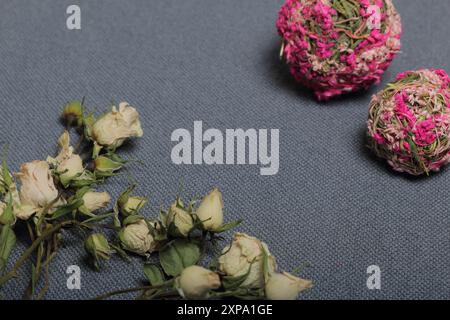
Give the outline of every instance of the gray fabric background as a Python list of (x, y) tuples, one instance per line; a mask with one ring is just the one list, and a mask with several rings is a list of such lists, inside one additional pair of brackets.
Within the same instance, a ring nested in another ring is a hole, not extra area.
[[(381, 87), (323, 104), (315, 102), (311, 95), (297, 86), (277, 58), (280, 43), (276, 32), (275, 21), (282, 1), (258, 0), (163, 0), (30, 1), (20, 0), (1, 0), (0, 5), (0, 143), (10, 143), (10, 164), (17, 171), (21, 162), (44, 158), (55, 151), (55, 141), (62, 129), (57, 121), (61, 108), (67, 100), (87, 96), (86, 104), (104, 110), (112, 99), (125, 100), (139, 108), (146, 137), (125, 148), (123, 155), (145, 161), (145, 166), (132, 166), (127, 170), (139, 183), (138, 191), (152, 199), (145, 215), (155, 215), (160, 204), (170, 204), (182, 180), (186, 186), (184, 196), (203, 194), (216, 185), (223, 190), (228, 221), (242, 216), (247, 221), (238, 229), (266, 240), (282, 269), (292, 270), (304, 261), (313, 264), (302, 275), (315, 281), (316, 287), (303, 295), (303, 299), (450, 299), (450, 228), (449, 169), (425, 179), (412, 179), (395, 173), (371, 156), (365, 147), (364, 136), (369, 98)], [(174, 166), (170, 159), (172, 131), (177, 128), (193, 129), (193, 120), (204, 120), (204, 127), (227, 128), (280, 128), (280, 172), (275, 177), (261, 177), (257, 166)], [(404, 25), (403, 50), (384, 77), (384, 84), (401, 71), (423, 67), (445, 68), (450, 72), (449, 55), (450, 1), (396, 0)], [(143, 278), (139, 258), (129, 265), (114, 257), (100, 273), (91, 272), (84, 262), (84, 252), (76, 235), (68, 235), (66, 245), (51, 267), (51, 289), (47, 295), (49, 299), (87, 299), (114, 288), (138, 285)], [(75, 3), (82, 4), (82, 31), (68, 31), (65, 25), (67, 5)], [(77, 263), (82, 269), (82, 291), (66, 290), (66, 266)], [(380, 265), (382, 272), (382, 291), (371, 291), (366, 288), (366, 267), (372, 264)], [(8, 284), (4, 291), (7, 298), (20, 298), (26, 283), (18, 278)], [(126, 177), (112, 179), (107, 188), (117, 194), (126, 184)], [(28, 275), (29, 265), (22, 269), (22, 275)]]

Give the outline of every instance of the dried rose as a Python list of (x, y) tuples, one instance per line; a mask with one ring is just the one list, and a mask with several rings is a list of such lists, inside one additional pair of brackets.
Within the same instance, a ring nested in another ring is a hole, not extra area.
[(265, 283), (264, 270), (264, 255), (268, 256), (269, 271), (272, 272), (276, 269), (275, 257), (271, 256), (266, 244), (258, 239), (243, 233), (236, 233), (231, 244), (224, 248), (222, 254), (219, 259), (219, 270), (229, 276), (236, 277), (248, 275), (241, 285), (241, 287), (248, 288), (263, 288)]
[(223, 223), (223, 202), (222, 195), (218, 188), (214, 188), (209, 194), (205, 196), (197, 209), (195, 213), (202, 223), (205, 230), (212, 231), (219, 230)]
[(266, 284), (265, 289), (266, 298), (270, 300), (295, 300), (301, 292), (313, 287), (312, 281), (306, 280), (296, 277), (291, 274), (285, 272), (283, 273), (275, 273), (271, 274)]
[(103, 259), (109, 259), (113, 251), (104, 235), (99, 233), (95, 233), (88, 236), (85, 241), (85, 245), (86, 251), (90, 254), (97, 260), (100, 258)]
[(177, 206), (177, 203), (174, 203), (170, 208), (166, 218), (166, 222), (165, 223), (168, 228), (172, 225), (176, 228), (177, 232), (182, 236), (186, 237), (189, 233), (194, 227), (194, 221), (192, 215), (185, 210)]
[(107, 207), (111, 199), (110, 195), (106, 192), (100, 192), (88, 191), (83, 195), (82, 200), (84, 201), (83, 208), (84, 209), (88, 212), (93, 212), (100, 209)]
[(72, 124), (75, 120), (77, 125), (80, 125), (82, 121), (84, 110), (83, 111), (83, 106), (81, 102), (77, 100), (73, 100), (75, 101), (68, 102), (64, 107), (62, 116), (64, 120), (71, 124)]
[(15, 175), (21, 180), (20, 199), (20, 206), (15, 207), (15, 213), (18, 218), (25, 220), (35, 213), (40, 213), (46, 206), (55, 207), (59, 205), (61, 201), (57, 201), (58, 197), (58, 191), (56, 188), (47, 162), (37, 160), (21, 165), (21, 171)]
[(126, 102), (119, 103), (119, 110), (114, 106), (112, 107), (112, 111), (104, 115), (94, 123), (92, 130), (93, 139), (99, 144), (109, 148), (114, 149), (122, 145), (127, 138), (136, 137), (141, 137), (143, 133), (140, 122), (138, 112)]
[(131, 215), (136, 214), (146, 205), (147, 201), (147, 199), (143, 197), (135, 196), (131, 196), (125, 195), (127, 196), (122, 197), (122, 199), (119, 199), (118, 203), (120, 211), (125, 217)]
[(119, 238), (124, 248), (129, 251), (142, 255), (152, 252), (155, 248), (156, 244), (148, 226), (146, 221), (143, 219), (139, 219), (123, 227), (119, 233)]
[(176, 286), (181, 296), (188, 299), (200, 299), (207, 298), (209, 291), (215, 289), (219, 288), (221, 284), (220, 280), (219, 275), (211, 271), (202, 267), (194, 265), (186, 268), (182, 271), (181, 275), (176, 279)]
[(47, 157), (47, 162), (48, 162), (56, 167), (56, 171), (59, 175), (61, 182), (66, 187), (70, 181), (80, 175), (84, 172), (83, 163), (81, 157), (77, 154), (75, 154), (72, 146), (70, 146), (70, 136), (67, 130), (61, 135), (58, 141), (61, 148), (61, 150), (56, 158)]

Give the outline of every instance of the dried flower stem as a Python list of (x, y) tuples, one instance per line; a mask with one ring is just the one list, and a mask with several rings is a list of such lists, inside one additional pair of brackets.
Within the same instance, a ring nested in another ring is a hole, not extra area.
[(139, 291), (145, 291), (164, 288), (165, 287), (170, 285), (175, 281), (172, 279), (167, 281), (160, 285), (150, 286), (143, 286), (137, 287), (118, 290), (112, 291), (102, 295), (97, 296), (92, 300), (103, 300), (111, 297), (117, 295), (134, 292)]
[(42, 232), (42, 233), (21, 256), (14, 265), (11, 271), (0, 278), (0, 286), (4, 284), (8, 281), (15, 277), (17, 277), (19, 268), (21, 267), (32, 254), (40, 245), (44, 241), (50, 236), (57, 232), (64, 227), (72, 225), (83, 225), (79, 221), (73, 220), (68, 220), (70, 221), (65, 221), (55, 225), (48, 229)]

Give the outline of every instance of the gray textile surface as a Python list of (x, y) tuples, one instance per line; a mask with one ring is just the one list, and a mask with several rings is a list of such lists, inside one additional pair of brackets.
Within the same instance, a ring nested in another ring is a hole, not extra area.
[[(143, 160), (145, 167), (134, 165), (127, 170), (139, 184), (138, 193), (149, 195), (151, 200), (145, 215), (155, 215), (161, 203), (170, 204), (183, 179), (186, 197), (205, 193), (216, 185), (223, 190), (228, 220), (244, 217), (247, 221), (238, 229), (266, 240), (282, 269), (291, 270), (306, 261), (313, 265), (301, 274), (315, 281), (315, 288), (302, 295), (303, 299), (405, 299), (450, 298), (450, 226), (449, 169), (425, 179), (412, 179), (395, 173), (373, 158), (364, 145), (365, 124), (369, 99), (381, 86), (325, 104), (315, 102), (311, 95), (297, 86), (278, 59), (279, 41), (274, 24), (282, 1), (258, 0), (163, 0), (116, 0), (78, 1), (82, 10), (82, 31), (67, 31), (65, 10), (72, 0), (11, 1), (1, 0), (0, 5), (0, 95), (1, 99), (0, 143), (10, 143), (10, 164), (17, 171), (21, 162), (44, 158), (55, 151), (55, 141), (62, 129), (57, 120), (61, 108), (67, 100), (87, 96), (87, 105), (105, 109), (111, 100), (125, 100), (138, 107), (141, 113), (145, 136), (123, 150), (126, 156)], [(262, 177), (257, 166), (175, 166), (170, 159), (172, 131), (177, 128), (193, 129), (193, 120), (204, 120), (204, 127), (227, 128), (280, 128), (280, 172), (276, 176)], [(383, 78), (384, 85), (400, 71), (425, 67), (450, 69), (449, 58), (450, 1), (396, 0), (404, 25), (403, 50)], [(84, 262), (84, 252), (76, 235), (67, 235), (66, 247), (59, 253), (51, 268), (51, 288), (46, 299), (85, 299), (112, 289), (138, 285), (143, 278), (139, 258), (130, 264), (114, 257), (100, 273), (91, 272)], [(76, 263), (82, 267), (82, 290), (66, 290), (66, 267)], [(366, 288), (366, 268), (372, 264), (380, 265), (382, 272), (382, 291), (371, 291)], [(26, 283), (18, 278), (3, 288), (6, 298), (20, 298)], [(112, 178), (107, 187), (116, 194), (126, 186), (126, 177)], [(20, 273), (25, 276), (30, 268), (28, 264)]]

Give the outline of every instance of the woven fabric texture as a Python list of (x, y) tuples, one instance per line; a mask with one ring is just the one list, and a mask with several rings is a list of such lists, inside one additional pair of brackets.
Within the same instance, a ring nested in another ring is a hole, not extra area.
[[(450, 2), (446, 0), (400, 0), (394, 1), (404, 21), (403, 49), (383, 78), (383, 83), (367, 92), (359, 93), (324, 103), (316, 103), (311, 93), (297, 86), (278, 57), (280, 41), (274, 24), (282, 1), (260, 0), (152, 0), (114, 0), (76, 1), (81, 7), (82, 31), (69, 31), (66, 27), (66, 8), (74, 1), (64, 0), (5, 0), (0, 2), (0, 144), (10, 143), (9, 163), (16, 172), (22, 162), (45, 158), (56, 151), (56, 140), (62, 130), (57, 118), (65, 101), (86, 96), (86, 104), (104, 111), (112, 101), (127, 101), (138, 108), (141, 114), (145, 136), (124, 148), (121, 153), (130, 158), (143, 160), (144, 165), (132, 165), (126, 170), (138, 183), (138, 193), (151, 197), (144, 215), (155, 216), (160, 205), (171, 203), (182, 182), (185, 186), (184, 197), (204, 194), (216, 185), (224, 194), (227, 221), (243, 218), (247, 221), (237, 229), (258, 237), (267, 242), (282, 269), (291, 271), (306, 261), (312, 265), (301, 274), (315, 282), (315, 288), (302, 295), (301, 299), (450, 299), (450, 224), (449, 169), (425, 178), (413, 179), (393, 172), (382, 162), (375, 159), (365, 147), (365, 128), (370, 97), (401, 71), (428, 67), (450, 69), (448, 31), (450, 27)], [(280, 172), (274, 176), (259, 176), (259, 166), (209, 166), (205, 165), (177, 166), (171, 162), (171, 133), (178, 128), (193, 130), (194, 120), (202, 120), (205, 128), (280, 128)], [(46, 299), (87, 299), (113, 289), (139, 285), (144, 280), (141, 260), (135, 257), (131, 264), (115, 258), (104, 264), (102, 272), (93, 272), (86, 264), (84, 251), (77, 233), (65, 232), (65, 245), (52, 264), (50, 289)], [(22, 277), (9, 282), (3, 289), (4, 297), (11, 299), (21, 298), (31, 267), (28, 263), (20, 271)], [(367, 267), (373, 264), (380, 266), (382, 273), (382, 289), (373, 291), (366, 288)], [(74, 263), (82, 269), (82, 290), (68, 290), (66, 268)], [(115, 177), (104, 187), (116, 195), (127, 186), (127, 176)], [(27, 243), (25, 232), (20, 231), (19, 244), (12, 262)]]

